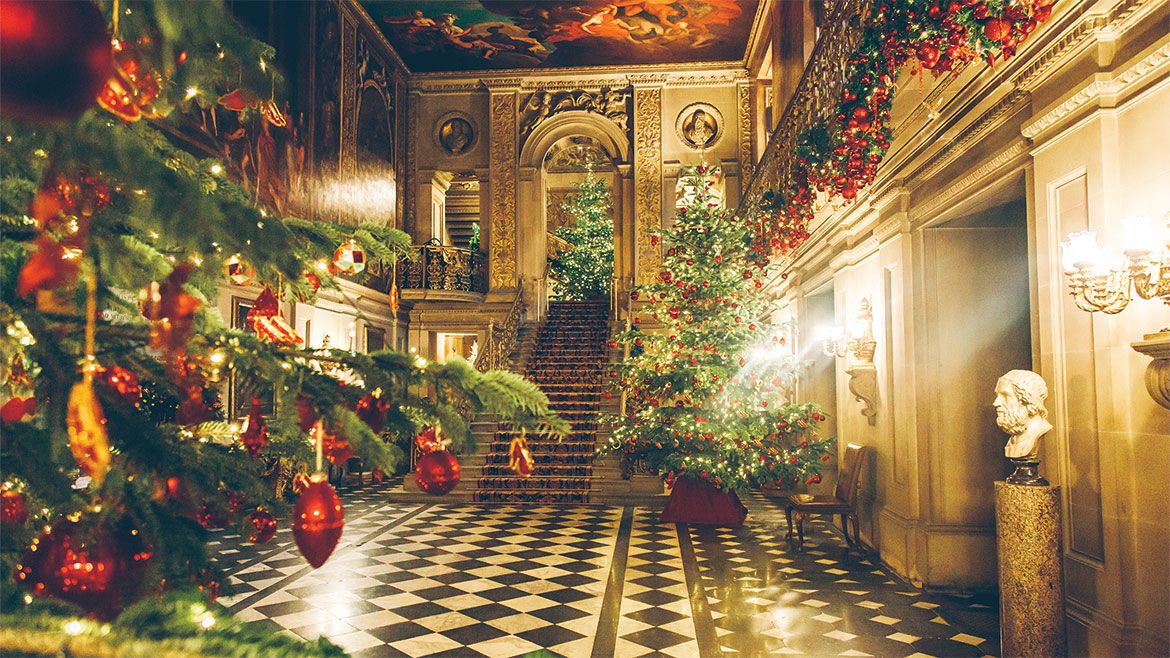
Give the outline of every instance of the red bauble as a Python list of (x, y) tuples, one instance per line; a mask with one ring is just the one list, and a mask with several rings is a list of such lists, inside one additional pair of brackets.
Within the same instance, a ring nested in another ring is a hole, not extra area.
[(27, 500), (23, 493), (14, 490), (6, 489), (0, 492), (0, 523), (8, 525), (22, 525), (27, 522), (29, 514), (28, 515)]
[(341, 536), (344, 524), (343, 508), (337, 495), (323, 473), (317, 473), (312, 477), (310, 482), (298, 499), (293, 509), (292, 528), (294, 539), (301, 553), (314, 568), (318, 568), (325, 563), (334, 550)]
[(0, 79), (4, 79), (4, 92), (0, 100), (0, 112), (21, 119), (40, 122), (73, 118), (93, 105), (99, 92), (113, 70), (109, 36), (105, 19), (95, 4), (89, 0), (60, 0), (53, 2), (30, 0), (7, 0), (0, 4)]
[(997, 18), (989, 19), (985, 24), (983, 28), (984, 36), (994, 41), (1001, 41), (1010, 33), (1011, 27), (1009, 22), (1005, 20)]
[(296, 403), (298, 418), (298, 427), (303, 431), (309, 431), (318, 420), (318, 415), (310, 399), (305, 397), (298, 397)]
[(263, 509), (257, 509), (247, 516), (254, 529), (248, 535), (248, 541), (254, 544), (264, 544), (271, 540), (276, 534), (278, 525), (277, 519), (269, 512)]
[(151, 553), (144, 546), (140, 535), (124, 523), (111, 530), (104, 527), (88, 527), (80, 520), (74, 521), (66, 517), (36, 538), (16, 568), (16, 580), (37, 595), (46, 595), (74, 603), (93, 616), (103, 620), (111, 619), (134, 599)]
[(419, 460), (416, 467), (416, 480), (421, 490), (432, 495), (442, 495), (448, 493), (460, 482), (460, 464), (452, 453), (446, 450), (438, 450), (424, 455)]
[(923, 67), (927, 69), (932, 69), (937, 63), (940, 56), (940, 50), (936, 44), (926, 42), (919, 45), (916, 50), (916, 54)]
[(389, 401), (370, 395), (366, 395), (359, 400), (355, 408), (355, 411), (359, 418), (364, 422), (376, 433), (380, 433), (384, 428), (386, 415), (390, 409), (391, 405)]
[(99, 376), (101, 381), (129, 404), (136, 405), (141, 399), (141, 386), (135, 374), (127, 369), (115, 365), (103, 369)]
[(245, 448), (252, 457), (258, 457), (268, 441), (266, 422), (261, 412), (261, 404), (258, 397), (253, 397), (250, 412), (246, 421), (246, 425), (240, 435), (241, 441)]
[(373, 483), (378, 484), (382, 483), (385, 479), (385, 472), (380, 468), (376, 467), (371, 470), (371, 479)]

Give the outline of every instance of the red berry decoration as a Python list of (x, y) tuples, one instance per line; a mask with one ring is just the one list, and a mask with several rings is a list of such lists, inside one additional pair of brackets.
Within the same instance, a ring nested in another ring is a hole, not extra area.
[(437, 450), (421, 456), (416, 467), (416, 480), (419, 487), (425, 492), (432, 495), (442, 495), (451, 491), (460, 482), (460, 464), (453, 454), (446, 450)]
[(136, 405), (141, 399), (142, 390), (139, 381), (134, 373), (124, 368), (115, 365), (103, 369), (100, 374), (101, 381), (130, 405)]
[(136, 595), (151, 554), (144, 546), (140, 536), (124, 523), (112, 530), (106, 527), (87, 527), (82, 520), (73, 521), (66, 517), (36, 538), (16, 568), (16, 580), (37, 595), (46, 595), (76, 604), (88, 613), (101, 620), (109, 620), (116, 616)]
[(443, 448), (442, 442), (438, 438), (435, 428), (431, 426), (424, 429), (420, 434), (416, 436), (415, 444), (420, 454), (428, 454)]
[(88, 0), (61, 0), (50, 2), (31, 0), (7, 0), (0, 4), (0, 79), (4, 79), (4, 92), (0, 100), (0, 113), (20, 119), (38, 122), (71, 119), (95, 104), (97, 96), (113, 69), (110, 41), (105, 19), (95, 4)]
[(298, 499), (293, 509), (292, 528), (294, 539), (301, 553), (314, 568), (318, 568), (325, 563), (335, 549), (341, 536), (344, 525), (344, 514), (342, 505), (334, 489), (328, 482), (325, 473), (319, 472), (312, 476), (308, 485)]
[(26, 497), (23, 493), (10, 489), (4, 489), (0, 494), (0, 523), (17, 526), (25, 524), (29, 516)]
[(932, 69), (938, 62), (940, 55), (940, 51), (937, 45), (927, 42), (921, 44), (917, 47), (916, 54), (922, 66), (927, 69)]
[(36, 414), (37, 402), (35, 397), (31, 396), (27, 398), (14, 397), (0, 407), (0, 421), (6, 424), (20, 422)]
[(254, 544), (264, 544), (271, 540), (276, 534), (278, 525), (277, 519), (269, 512), (263, 509), (257, 509), (247, 516), (249, 521), (252, 525), (253, 529), (248, 535), (248, 541)]

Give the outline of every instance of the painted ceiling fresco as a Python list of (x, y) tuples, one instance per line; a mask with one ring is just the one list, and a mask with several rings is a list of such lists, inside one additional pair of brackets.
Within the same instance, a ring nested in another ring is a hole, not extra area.
[(742, 60), (758, 4), (757, 0), (603, 0), (523, 2), (511, 0), (467, 0), (416, 2), (396, 0), (361, 0), (362, 5), (412, 71), (421, 72), (678, 63)]

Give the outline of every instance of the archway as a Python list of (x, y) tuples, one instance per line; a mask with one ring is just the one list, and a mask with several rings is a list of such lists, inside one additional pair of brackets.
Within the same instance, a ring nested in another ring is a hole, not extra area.
[(540, 319), (545, 315), (549, 293), (547, 282), (548, 233), (551, 229), (550, 198), (564, 191), (575, 174), (583, 179), (588, 161), (598, 174), (607, 177), (612, 189), (615, 251), (614, 271), (620, 282), (616, 293), (623, 294), (633, 272), (633, 243), (627, 236), (633, 236), (633, 185), (629, 137), (609, 119), (585, 111), (567, 111), (546, 120), (536, 127), (523, 143), (519, 161), (519, 198), (517, 223), (518, 269), (526, 293), (529, 319)]

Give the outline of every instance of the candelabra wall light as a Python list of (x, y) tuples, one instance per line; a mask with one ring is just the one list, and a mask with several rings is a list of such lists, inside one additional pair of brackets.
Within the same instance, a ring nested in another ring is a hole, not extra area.
[(862, 298), (858, 315), (852, 327), (848, 329), (841, 327), (832, 327), (825, 330), (826, 335), (823, 344), (823, 350), (826, 355), (842, 358), (852, 355), (852, 361), (845, 371), (849, 376), (849, 390), (862, 405), (861, 414), (867, 418), (870, 425), (876, 425), (877, 407), (879, 398), (878, 381), (874, 357), (876, 350), (876, 342), (873, 336), (873, 328), (872, 308), (868, 298)]
[[(1170, 212), (1160, 220), (1144, 217), (1121, 220), (1121, 239), (1123, 256), (1118, 257), (1098, 245), (1096, 230), (1071, 233), (1065, 242), (1061, 242), (1063, 268), (1067, 276), (1070, 293), (1079, 309), (1089, 312), (1119, 313), (1129, 305), (1135, 292), (1141, 299), (1158, 299), (1170, 306)], [(1170, 409), (1170, 327), (1166, 327), (1130, 345), (1137, 351), (1153, 358), (1146, 371), (1145, 383), (1150, 396), (1163, 407)]]

